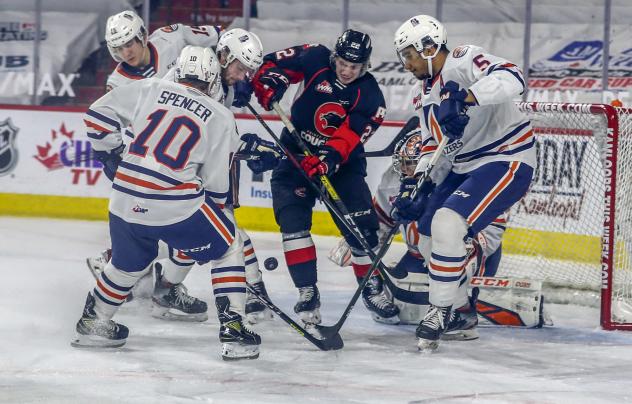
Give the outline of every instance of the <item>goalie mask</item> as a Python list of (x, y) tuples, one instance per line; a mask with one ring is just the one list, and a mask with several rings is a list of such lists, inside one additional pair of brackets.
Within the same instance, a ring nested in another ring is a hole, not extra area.
[(402, 140), (398, 142), (395, 148), (395, 152), (392, 157), (392, 163), (394, 171), (405, 177), (413, 176), (416, 167), (421, 156), (422, 142), (422, 136), (419, 129), (415, 129), (415, 130), (406, 135)]
[(248, 71), (247, 77), (252, 77), (255, 71), (260, 67), (263, 62), (263, 48), (258, 36), (251, 32), (239, 28), (235, 28), (227, 31), (220, 36), (216, 48), (218, 52), (223, 52), (225, 56), (225, 60), (221, 67), (225, 69), (235, 60), (238, 60)]
[[(406, 59), (401, 52), (412, 45), (419, 55), (428, 62), (428, 70), (430, 77), (434, 76), (432, 68), (432, 61), (438, 54), (442, 46), (447, 43), (447, 33), (445, 27), (436, 19), (430, 16), (424, 15), (418, 15), (411, 18), (399, 27), (394, 38), (394, 43), (399, 60), (404, 65)], [(431, 55), (425, 55), (423, 51), (431, 48), (436, 47)]]
[(128, 10), (109, 17), (106, 24), (105, 39), (109, 51), (114, 60), (122, 63), (123, 59), (119, 54), (120, 48), (136, 38), (145, 47), (147, 43), (147, 31), (141, 18), (133, 11)]
[(208, 84), (205, 93), (218, 102), (222, 102), (224, 97), (221, 81), (221, 68), (218, 60), (212, 49), (202, 47), (189, 45), (182, 49), (179, 57), (175, 75), (178, 82), (184, 80), (203, 82)]

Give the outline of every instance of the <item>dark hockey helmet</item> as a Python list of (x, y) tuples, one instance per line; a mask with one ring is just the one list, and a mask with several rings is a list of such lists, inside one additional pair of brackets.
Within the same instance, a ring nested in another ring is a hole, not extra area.
[(353, 63), (359, 63), (368, 64), (372, 50), (371, 40), (368, 34), (350, 29), (348, 29), (339, 37), (335, 46), (335, 55)]
[(330, 59), (331, 66), (335, 71), (335, 57), (339, 57), (351, 63), (362, 63), (362, 67), (358, 77), (364, 75), (370, 66), (370, 57), (372, 50), (371, 41), (369, 35), (361, 32), (349, 29), (344, 32), (338, 39), (334, 50), (331, 54)]
[(422, 136), (419, 128), (416, 128), (409, 133), (401, 140), (397, 144), (392, 158), (393, 170), (403, 176), (412, 176), (419, 160), (421, 156), (422, 142)]

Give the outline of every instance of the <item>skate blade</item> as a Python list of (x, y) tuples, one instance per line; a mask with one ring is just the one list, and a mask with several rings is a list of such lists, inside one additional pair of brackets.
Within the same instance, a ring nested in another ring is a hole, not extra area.
[(473, 328), (468, 330), (458, 330), (443, 334), (441, 339), (445, 341), (461, 341), (474, 340), (480, 338), (476, 328)]
[(79, 348), (117, 348), (122, 346), (126, 344), (126, 339), (115, 340), (111, 340), (106, 338), (94, 335), (90, 335), (76, 334), (75, 338), (70, 343), (72, 347)]
[(266, 308), (266, 309), (262, 311), (256, 312), (247, 313), (246, 316), (246, 322), (251, 325), (257, 324), (257, 323), (271, 320), (273, 317), (272, 311)]
[(388, 318), (380, 316), (378, 314), (371, 312), (371, 315), (374, 321), (380, 323), (390, 325), (398, 325), (400, 322), (400, 318), (396, 315)]
[(439, 344), (439, 340), (430, 340), (419, 338), (418, 341), (418, 349), (421, 353), (426, 354), (435, 353), (438, 348)]
[(153, 304), (151, 316), (163, 320), (171, 321), (192, 322), (203, 322), (208, 320), (208, 316), (207, 312), (199, 313), (185, 313), (176, 309), (163, 307)]
[(222, 343), (222, 359), (225, 361), (233, 361), (245, 359), (257, 359), (259, 356), (259, 345), (243, 345), (237, 342), (231, 342), (229, 343)]
[(91, 273), (95, 279), (97, 279), (104, 268), (102, 264), (98, 262), (97, 263), (98, 259), (92, 258), (87, 258), (86, 260), (86, 264)]
[(316, 325), (320, 324), (322, 320), (320, 314), (319, 309), (316, 309), (312, 311), (308, 311), (298, 312), (300, 320), (307, 326), (310, 325)]

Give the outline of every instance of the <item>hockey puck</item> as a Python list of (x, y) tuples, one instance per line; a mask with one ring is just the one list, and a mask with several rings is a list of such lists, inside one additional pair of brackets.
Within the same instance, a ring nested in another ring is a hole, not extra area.
[(271, 271), (277, 268), (278, 267), (278, 263), (277, 259), (273, 257), (268, 257), (270, 258), (265, 259), (264, 264), (265, 269)]

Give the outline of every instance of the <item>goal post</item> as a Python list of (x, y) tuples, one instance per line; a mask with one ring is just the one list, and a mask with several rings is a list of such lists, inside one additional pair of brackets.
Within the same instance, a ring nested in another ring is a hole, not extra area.
[(589, 303), (591, 292), (600, 299), (601, 325), (604, 329), (632, 330), (632, 157), (632, 110), (601, 104), (575, 104), (524, 102), (517, 105), (529, 116), (536, 135), (537, 164), (529, 192), (510, 211), (507, 231), (503, 243), (503, 254), (498, 275), (541, 279), (547, 287), (546, 299), (561, 302), (570, 297), (585, 299), (584, 303)]

